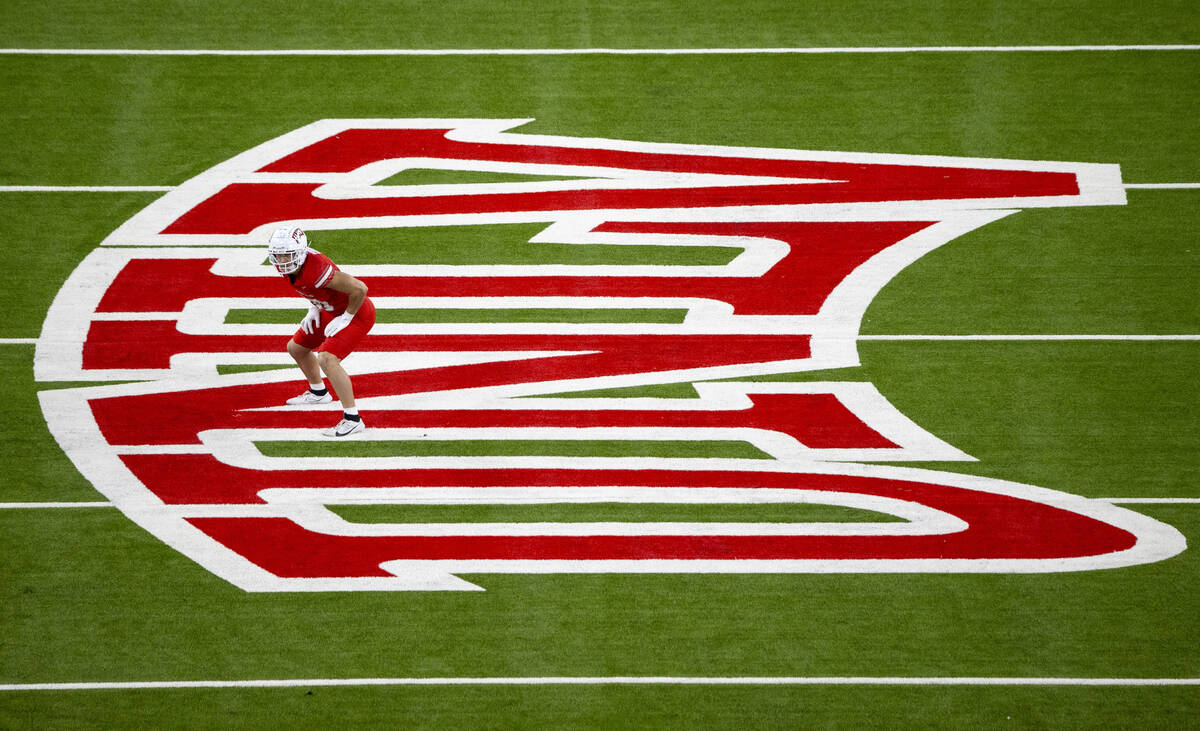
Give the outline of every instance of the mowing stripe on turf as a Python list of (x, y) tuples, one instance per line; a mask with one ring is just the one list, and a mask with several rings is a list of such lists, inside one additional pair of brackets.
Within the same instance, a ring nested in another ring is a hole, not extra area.
[(1078, 678), (1056, 677), (700, 677), (656, 676), (602, 676), (598, 677), (458, 677), (241, 680), (49, 683), (0, 684), (0, 691), (138, 690), (157, 689), (332, 687), (363, 686), (548, 685), (799, 685), (824, 686), (870, 685), (915, 686), (1200, 686), (1200, 678)]
[(1200, 189), (1200, 183), (1144, 183), (1140, 184), (1128, 183), (1123, 185), (1124, 188), (1130, 189), (1166, 190), (1171, 189)]
[(59, 186), (37, 185), (27, 185), (25, 186), (0, 186), (0, 193), (49, 192), (164, 192), (172, 190), (175, 186)]
[(0, 503), (0, 509), (46, 509), (69, 508), (103, 508), (114, 507), (113, 503), (109, 502), (100, 501), (96, 502), (18, 502)]
[(1101, 501), (1117, 504), (1200, 504), (1200, 498), (1150, 498), (1128, 497), (1111, 497), (1107, 498), (1096, 498)]
[(885, 47), (799, 47), (743, 48), (571, 48), (491, 49), (116, 49), (18, 48), (0, 49), (0, 54), (11, 55), (136, 55), (159, 56), (449, 56), (504, 55), (521, 56), (544, 55), (680, 55), (809, 54), (955, 53), (1070, 52), (1157, 51), (1200, 51), (1200, 44), (1142, 44), (1138, 45), (1040, 45), (1018, 46), (907, 46)]

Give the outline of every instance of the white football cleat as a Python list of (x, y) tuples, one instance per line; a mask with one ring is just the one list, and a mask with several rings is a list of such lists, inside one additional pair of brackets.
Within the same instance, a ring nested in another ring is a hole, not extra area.
[(343, 418), (335, 427), (323, 431), (322, 435), (326, 437), (332, 437), (336, 438), (345, 437), (364, 431), (365, 426), (362, 420), (352, 420)]
[(287, 400), (285, 404), (292, 405), (315, 405), (329, 403), (333, 402), (332, 396), (328, 390), (322, 395), (318, 395), (307, 389), (302, 395)]

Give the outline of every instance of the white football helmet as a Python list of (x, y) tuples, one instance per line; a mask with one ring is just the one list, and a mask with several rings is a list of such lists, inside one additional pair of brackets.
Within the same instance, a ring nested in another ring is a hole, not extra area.
[(297, 272), (304, 263), (308, 249), (308, 244), (305, 232), (296, 226), (289, 228), (278, 228), (272, 234), (268, 244), (268, 255), (271, 262), (280, 273), (285, 275)]

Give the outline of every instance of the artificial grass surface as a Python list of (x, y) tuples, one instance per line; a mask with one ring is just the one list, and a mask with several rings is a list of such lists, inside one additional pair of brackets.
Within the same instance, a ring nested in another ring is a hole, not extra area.
[(11, 95), (0, 122), (13, 142), (0, 166), (4, 184), (174, 185), (252, 146), (321, 118), (473, 117), (535, 119), (517, 132), (653, 141), (855, 151), (1119, 163), (1131, 183), (1186, 182), (1200, 179), (1200, 140), (1191, 132), (1200, 54), (1175, 51), (1146, 51), (1131, 53), (908, 54), (801, 56), (710, 56), (420, 57), (5, 57), (0, 79)]
[(697, 686), (570, 686), (322, 688), (39, 692), (13, 693), (0, 701), (0, 721), (18, 727), (110, 728), (112, 724), (172, 726), (183, 716), (207, 727), (275, 725), (281, 718), (298, 727), (363, 726), (373, 725), (493, 729), (628, 729), (699, 727), (710, 729), (774, 729), (782, 727), (846, 729), (1016, 728), (1095, 729), (1117, 722), (1140, 728), (1188, 727), (1198, 711), (1195, 687), (1054, 687), (816, 687), (772, 686), (747, 687)]
[(463, 226), (427, 226), (407, 228), (324, 230), (311, 233), (311, 244), (343, 266), (359, 264), (524, 265), (636, 265), (648, 263), (679, 266), (721, 266), (732, 260), (742, 249), (731, 247), (693, 246), (615, 245), (545, 243), (531, 243), (530, 239), (543, 231), (548, 223)]
[[(6, 558), (0, 608), (7, 635), (0, 652), (4, 683), (332, 677), (485, 677), (582, 675), (797, 676), (1198, 677), (1200, 648), (1193, 624), (1200, 602), (1193, 587), (1197, 556), (1190, 551), (1158, 564), (1094, 572), (1021, 575), (471, 575), (487, 592), (421, 593), (248, 594), (228, 585), (139, 530), (113, 509), (0, 512)], [(1154, 505), (1139, 509), (1178, 527), (1194, 542), (1200, 527), (1193, 505)]]
[(1200, 302), (1194, 289), (1200, 278), (1200, 247), (1195, 244), (1195, 232), (1200, 225), (1200, 190), (1133, 190), (1128, 190), (1128, 205), (1022, 211), (966, 234), (921, 258), (891, 281), (872, 302), (863, 320), (863, 334), (1196, 334), (1200, 325)]
[(742, 459), (771, 459), (768, 455), (747, 442), (706, 440), (689, 441), (679, 440), (606, 440), (602, 439), (574, 440), (523, 440), (519, 439), (489, 440), (413, 440), (319, 442), (264, 441), (255, 443), (259, 451), (269, 457), (318, 457), (341, 458), (456, 456), (471, 457), (515, 456), (525, 455), (552, 457), (628, 457)]
[(592, 503), (540, 505), (536, 504), (482, 505), (330, 505), (329, 509), (351, 523), (424, 523), (489, 522), (510, 523), (559, 522), (772, 522), (776, 523), (829, 522), (896, 522), (902, 519), (881, 513), (838, 506), (800, 503), (778, 504), (714, 504)]
[(893, 405), (924, 428), (977, 458), (978, 462), (932, 463), (916, 465), (941, 470), (979, 474), (1095, 497), (1196, 497), (1200, 474), (1194, 435), (1200, 432), (1200, 407), (1197, 403), (1191, 366), (1200, 354), (1200, 341), (1176, 342), (990, 343), (862, 343), (864, 377), (876, 384)]
[[(932, 675), (1200, 677), (1194, 551), (1157, 564), (1109, 571), (1044, 575), (478, 576), (486, 594), (243, 594), (153, 538), (112, 509), (0, 510), (0, 682), (238, 678), (567, 675)], [(1128, 183), (1200, 181), (1200, 138), (1193, 132), (1200, 58), (1195, 52), (1141, 52), (893, 55), (252, 58), (0, 56), (3, 185), (174, 185), (266, 139), (328, 117), (533, 117), (519, 132), (672, 142), (1120, 163)], [(1187, 3), (1050, 2), (1022, 9), (996, 2), (748, 4), (586, 3), (445, 6), (285, 3), (36, 3), (18, 0), (0, 7), (6, 46), (262, 47), (349, 47), (909, 45), (1043, 43), (1195, 43), (1200, 18)], [(263, 725), (417, 724), (454, 727), (871, 726), (1183, 727), (1197, 717), (1197, 696), (1192, 688), (547, 688), (543, 687), (0, 693), (0, 726)], [(904, 414), (981, 462), (929, 464), (1095, 496), (1195, 497), (1195, 343), (863, 343), (861, 368), (801, 377), (871, 380)], [(901, 273), (867, 312), (866, 333), (1196, 333), (1195, 191), (1129, 191), (1129, 206), (1024, 211), (952, 242)], [(85, 253), (158, 194), (0, 194), (0, 229), (22, 304), (0, 327), (0, 337), (37, 338), (50, 299)], [(630, 263), (720, 264), (731, 250), (527, 245), (541, 224), (488, 229), (322, 234), (317, 244), (341, 263), (596, 263), (625, 255)], [(32, 345), (0, 346), (11, 397), (1, 403), (8, 479), (0, 482), (0, 501), (100, 500), (48, 437), (33, 393), (31, 376)], [(1200, 523), (1194, 504), (1137, 507), (1198, 540)], [(637, 395), (694, 396), (688, 384), (637, 391)]]
[(0, 502), (94, 501), (104, 499), (77, 471), (50, 435), (38, 401), (32, 370), (34, 345), (2, 345), (0, 349), (0, 373), (5, 374), (7, 398), (0, 400), (0, 441), (4, 446), (3, 463), (6, 476), (0, 483)]
[(1114, 0), (1054, 0), (1017, 8), (998, 0), (909, 0), (883, 5), (867, 0), (821, 0), (800, 4), (753, 0), (732, 5), (711, 0), (683, 4), (672, 0), (596, 2), (571, 0), (555, 3), (491, 3), (486, 0), (464, 0), (444, 7), (406, 0), (383, 3), (348, 0), (333, 5), (312, 0), (265, 0), (249, 5), (230, 0), (212, 0), (201, 6), (182, 0), (140, 0), (136, 2), (61, 0), (50, 6), (31, 0), (13, 0), (5, 5), (0, 21), (12, 47), (225, 48), (263, 48), (267, 38), (274, 48), (652, 48), (916, 45), (1194, 43), (1200, 26), (1191, 4), (1178, 0), (1157, 0), (1135, 5)]
[[(583, 324), (606, 323), (645, 323), (680, 324), (686, 315), (686, 310), (656, 309), (543, 309), (519, 308), (510, 309), (482, 308), (401, 309), (377, 308), (376, 323), (509, 323), (527, 322), (538, 323), (570, 323)], [(305, 309), (291, 310), (240, 310), (229, 310), (225, 323), (284, 324), (298, 324), (305, 313)]]
[(66, 279), (84, 257), (91, 251), (114, 229), (160, 195), (156, 193), (22, 193), (0, 194), (0, 238), (13, 264), (8, 272), (8, 281), (22, 296), (19, 312), (0, 321), (0, 338), (38, 338), (41, 334), (42, 324), (50, 304)]

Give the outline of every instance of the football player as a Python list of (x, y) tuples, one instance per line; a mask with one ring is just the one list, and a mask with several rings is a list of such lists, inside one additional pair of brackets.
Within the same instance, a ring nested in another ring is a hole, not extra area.
[(367, 295), (367, 287), (362, 281), (341, 271), (330, 258), (309, 247), (306, 233), (299, 228), (276, 228), (268, 242), (268, 253), (271, 263), (311, 305), (299, 328), (288, 343), (287, 349), (308, 381), (308, 390), (299, 396), (286, 400), (289, 405), (315, 405), (332, 402), (332, 397), (321, 378), (323, 371), (340, 400), (344, 417), (336, 426), (321, 433), (329, 437), (345, 437), (363, 431), (365, 426), (356, 407), (351, 382), (341, 363), (354, 349), (375, 323), (375, 307)]

